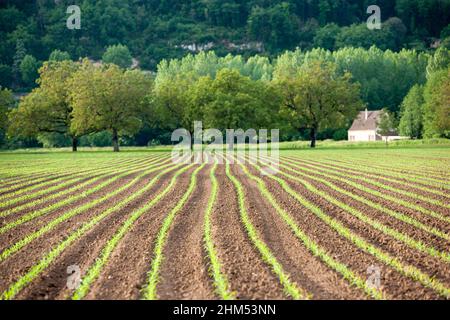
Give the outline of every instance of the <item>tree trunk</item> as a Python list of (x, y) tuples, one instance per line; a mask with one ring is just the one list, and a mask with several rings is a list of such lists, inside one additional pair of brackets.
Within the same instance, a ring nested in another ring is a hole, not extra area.
[(113, 129), (112, 134), (113, 151), (115, 152), (119, 152), (119, 148), (118, 133), (117, 129)]
[(73, 152), (77, 152), (78, 144), (78, 138), (76, 137), (72, 137), (72, 150)]
[(311, 128), (310, 134), (311, 142), (311, 148), (315, 148), (316, 147), (317, 133), (317, 128)]

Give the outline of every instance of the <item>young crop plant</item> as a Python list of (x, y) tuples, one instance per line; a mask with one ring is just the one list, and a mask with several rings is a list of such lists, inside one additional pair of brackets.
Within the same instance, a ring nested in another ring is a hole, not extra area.
[[(336, 199), (331, 195), (315, 187), (306, 181), (296, 176), (291, 175), (285, 172), (280, 171), (280, 174), (290, 179), (300, 183), (306, 188), (313, 193), (319, 195), (324, 199), (337, 206), (358, 219), (374, 228), (404, 243), (410, 247), (442, 260), (447, 263), (450, 263), (450, 252), (440, 251), (433, 247), (402, 233), (379, 222), (369, 217), (362, 212)], [(308, 178), (323, 183), (336, 191), (349, 196), (354, 195), (350, 192), (337, 188), (326, 180), (314, 177), (308, 176)], [(428, 229), (424, 231), (433, 231), (435, 233), (440, 231), (435, 230), (430, 230), (430, 228), (422, 225), (414, 220), (408, 217), (408, 221), (412, 220), (416, 222), (414, 227), (423, 227)], [(355, 196), (355, 200), (362, 200), (360, 196)], [(281, 165), (285, 169), (290, 170), (289, 166)]]
[[(426, 232), (446, 240), (450, 240), (450, 235), (438, 229), (429, 226), (424, 224), (410, 216), (387, 208), (381, 204), (372, 201), (365, 198), (354, 193), (341, 188), (336, 185), (328, 180), (314, 176), (303, 173), (299, 170), (294, 169), (295, 165), (291, 163), (292, 167), (285, 165), (280, 165), (285, 169), (296, 174), (296, 176), (290, 175), (291, 179), (298, 181), (305, 185), (306, 181), (299, 178), (300, 177), (304, 177), (322, 183), (327, 186), (334, 190), (355, 200), (365, 204), (368, 206), (386, 214), (394, 218), (411, 225)], [(286, 173), (282, 172), (282, 174), (286, 176)], [(313, 188), (311, 184), (307, 184), (309, 188), (310, 185)]]
[[(91, 170), (90, 175), (92, 177), (78, 184), (76, 184), (86, 178), (85, 176), (81, 176), (65, 180), (61, 179), (64, 182), (32, 193), (28, 193), (22, 196), (17, 197), (17, 195), (12, 199), (3, 201), (0, 206), (0, 210), (11, 206), (17, 203), (25, 201), (31, 201), (33, 207), (51, 200), (79, 190), (82, 190), (94, 182), (98, 181), (98, 179), (106, 177), (113, 174), (114, 172), (111, 168), (99, 170), (97, 169)], [(30, 202), (16, 206), (12, 209), (8, 211), (8, 215), (31, 206)], [(127, 166), (128, 171), (139, 167), (143, 164), (138, 164), (134, 166)], [(148, 163), (150, 165), (158, 161), (158, 158)], [(115, 168), (117, 169), (125, 168), (120, 166)], [(52, 192), (62, 190), (55, 193)], [(45, 197), (43, 197), (48, 194), (51, 194)], [(24, 193), (26, 191), (20, 190)], [(25, 190), (28, 192), (31, 190)], [(69, 186), (69, 188), (64, 188)]]
[(205, 248), (209, 258), (210, 264), (210, 272), (214, 281), (214, 285), (217, 293), (223, 300), (235, 300), (235, 294), (231, 291), (226, 276), (222, 272), (222, 266), (214, 244), (211, 228), (211, 215), (218, 196), (219, 190), (218, 182), (215, 173), (218, 166), (216, 162), (210, 172), (211, 188), (211, 193), (204, 216), (205, 216), (204, 227), (204, 236)]
[(0, 300), (11, 300), (25, 287), (30, 283), (44, 271), (63, 251), (109, 216), (122, 210), (129, 204), (141, 197), (153, 187), (147, 184), (146, 186), (131, 195), (131, 196), (109, 208), (82, 225), (82, 226), (72, 233), (65, 239), (52, 249), (36, 264), (31, 267), (28, 272), (7, 288), (0, 296)]
[[(11, 181), (12, 184), (4, 188), (0, 188), (1, 195), (0, 200), (12, 197), (16, 197), (21, 194), (26, 192), (30, 192), (67, 179), (68, 177), (72, 177), (76, 178), (78, 176), (82, 178), (87, 177), (98, 171), (104, 170), (111, 171), (115, 168), (127, 166), (130, 166), (141, 163), (137, 161), (128, 161), (126, 162), (119, 162), (113, 165), (101, 166), (98, 167), (93, 164), (88, 169), (81, 170), (69, 171), (69, 167), (64, 169), (64, 174), (49, 174), (50, 169), (45, 169), (44, 177), (36, 179), (34, 176), (27, 176), (16, 182)], [(57, 170), (61, 168), (54, 168)], [(26, 186), (25, 189), (21, 187)]]
[[(33, 211), (25, 215), (20, 218), (9, 223), (0, 228), (0, 235), (18, 226), (34, 219), (41, 216), (49, 213), (66, 205), (74, 202), (80, 199), (86, 198), (86, 197), (99, 191), (111, 185), (118, 180), (131, 175), (140, 171), (146, 167), (141, 167), (131, 171), (127, 169), (117, 172), (117, 174), (109, 179), (82, 193), (78, 195), (70, 197), (58, 202), (51, 205), (40, 210)], [(160, 165), (160, 163), (153, 165), (153, 167)]]
[[(450, 186), (445, 182), (441, 180), (430, 178), (432, 177), (426, 176), (424, 177), (419, 174), (410, 172), (406, 173), (404, 169), (400, 171), (396, 171), (395, 169), (388, 169), (371, 164), (369, 165), (367, 161), (365, 164), (356, 164), (353, 162), (344, 162), (345, 166), (354, 169), (363, 171), (365, 173), (376, 174), (380, 174), (384, 176), (395, 178), (411, 182), (417, 184), (423, 184), (441, 189), (450, 190)], [(326, 164), (335, 165), (335, 163), (326, 160)]]
[[(444, 222), (450, 223), (450, 217), (447, 217), (441, 214), (425, 208), (421, 206), (411, 203), (402, 199), (400, 199), (366, 187), (354, 182), (350, 181), (349, 179), (345, 179), (331, 176), (324, 173), (320, 173), (320, 174), (329, 178), (334, 179), (347, 184), (354, 188), (375, 196), (392, 202), (425, 214), (436, 219), (440, 220)], [(307, 173), (317, 174), (316, 170), (309, 169), (295, 164), (291, 165), (297, 169), (298, 169)]]
[[(128, 183), (102, 197), (75, 208), (66, 212), (50, 222), (40, 229), (28, 235), (24, 238), (17, 242), (0, 253), (0, 262), (22, 249), (25, 246), (34, 240), (53, 230), (55, 227), (73, 217), (88, 211), (96, 206), (116, 197), (116, 196), (132, 187), (140, 181), (144, 177), (150, 174), (161, 170), (167, 167), (171, 166), (171, 163), (166, 165), (153, 168), (149, 167), (149, 169), (140, 174)], [(162, 173), (174, 169), (170, 168)]]
[(164, 220), (157, 237), (151, 265), (151, 269), (147, 277), (147, 284), (143, 291), (142, 295), (144, 300), (158, 300), (157, 291), (157, 285), (159, 281), (159, 271), (164, 258), (163, 252), (167, 239), (169, 230), (179, 212), (184, 206), (194, 191), (197, 184), (197, 175), (206, 165), (205, 163), (195, 169), (191, 176), (189, 187), (175, 207), (170, 212)]
[[(360, 179), (364, 181), (378, 186), (382, 188), (386, 187), (394, 192), (399, 190), (378, 182), (377, 180), (387, 181), (388, 182), (393, 183), (407, 187), (412, 187), (419, 190), (436, 195), (444, 197), (448, 197), (448, 193), (443, 192), (435, 189), (425, 187), (417, 184), (413, 185), (411, 183), (400, 180), (374, 174), (364, 172), (362, 177), (361, 171), (353, 170), (348, 168), (342, 167), (335, 165), (330, 165), (326, 163), (314, 161), (302, 160), (304, 162), (313, 165), (318, 165), (319, 163), (321, 169), (338, 169), (345, 172), (347, 174), (354, 175), (358, 175), (358, 179)], [(295, 162), (293, 158), (288, 158)], [(432, 199), (424, 198), (428, 201)], [(368, 176), (368, 179), (363, 176)], [(336, 172), (335, 170), (331, 172)]]
[(234, 186), (237, 193), (241, 218), (241, 220), (248, 235), (251, 241), (260, 254), (264, 262), (269, 266), (280, 282), (284, 289), (286, 295), (296, 300), (304, 299), (305, 300), (312, 299), (312, 295), (301, 289), (293, 282), (291, 280), (289, 276), (283, 268), (266, 244), (261, 240), (255, 227), (252, 223), (246, 208), (244, 188), (241, 183), (231, 172), (229, 163), (226, 160), (226, 174)]
[[(36, 193), (31, 193), (24, 196), (12, 200), (13, 203), (16, 200), (30, 200), (28, 202), (15, 206), (0, 213), (0, 217), (5, 217), (28, 208), (33, 208), (40, 204), (45, 204), (48, 200), (57, 199), (65, 195), (81, 190), (85, 187), (95, 183), (106, 177), (111, 176), (116, 172), (119, 173), (128, 170), (132, 171), (136, 169), (142, 168), (142, 163), (131, 166), (123, 166), (117, 167), (115, 172), (110, 168), (108, 169), (99, 171), (95, 169), (91, 170), (91, 174), (89, 178), (80, 184), (76, 184), (67, 189), (60, 188), (66, 183), (58, 185), (53, 188), (48, 188)], [(46, 194), (49, 189), (61, 190), (60, 192), (52, 193), (46, 197), (42, 197), (42, 195)], [(158, 161), (158, 159), (149, 161), (146, 164), (151, 165)], [(12, 205), (10, 203), (6, 203), (3, 207)], [(21, 193), (27, 191), (19, 190)], [(78, 180), (81, 181), (83, 177)], [(122, 169), (122, 171), (118, 170)]]
[[(87, 294), (92, 284), (99, 276), (103, 268), (107, 263), (112, 252), (135, 224), (138, 219), (158, 203), (169, 193), (175, 188), (178, 177), (192, 167), (192, 166), (186, 166), (177, 171), (172, 178), (168, 186), (161, 192), (156, 195), (152, 200), (142, 207), (134, 211), (110, 240), (106, 244), (95, 263), (88, 271), (84, 277), (81, 285), (74, 293), (72, 297), (73, 300), (82, 300)], [(150, 187), (156, 184), (162, 176), (181, 166), (179, 165), (165, 170), (160, 173), (151, 180), (148, 185)]]
[[(424, 196), (420, 194), (415, 193), (390, 186), (379, 182), (375, 180), (364, 177), (365, 176), (357, 175), (354, 179), (362, 181), (368, 184), (382, 189), (400, 194), (411, 198), (420, 200), (424, 202), (427, 202), (434, 205), (439, 206), (446, 208), (450, 208), (450, 204)], [(321, 166), (318, 171), (322, 174), (322, 172), (326, 172), (328, 177), (333, 177), (345, 179), (350, 181), (347, 174)], [(308, 166), (308, 170), (310, 167), (310, 165), (314, 164), (313, 162), (303, 161), (302, 167), (305, 168), (304, 164), (306, 163)], [(294, 163), (299, 164), (299, 161), (291, 161)]]
[(269, 177), (279, 182), (281, 187), (302, 205), (308, 209), (324, 222), (337, 232), (341, 236), (347, 239), (363, 251), (372, 255), (379, 260), (397, 271), (401, 274), (412, 279), (412, 280), (417, 281), (424, 286), (433, 290), (444, 298), (450, 298), (450, 289), (444, 284), (435, 278), (431, 277), (412, 265), (405, 265), (398, 259), (373, 245), (354, 233), (348, 228), (338, 221), (325, 213), (318, 207), (311, 203), (298, 193), (293, 190), (285, 181), (273, 175)]
[[(386, 298), (384, 293), (370, 286), (368, 286), (365, 280), (354, 272), (344, 264), (336, 260), (306, 234), (298, 225), (294, 220), (289, 213), (282, 209), (268, 189), (262, 179), (251, 174), (245, 166), (241, 164), (241, 167), (247, 177), (256, 182), (261, 195), (272, 205), (284, 222), (288, 225), (295, 235), (310, 252), (329, 267), (338, 273), (351, 284), (352, 284), (361, 289), (369, 296), (375, 299), (381, 300)], [(268, 176), (271, 178), (282, 183), (282, 180), (274, 176)], [(254, 165), (257, 170), (261, 170), (260, 166)]]

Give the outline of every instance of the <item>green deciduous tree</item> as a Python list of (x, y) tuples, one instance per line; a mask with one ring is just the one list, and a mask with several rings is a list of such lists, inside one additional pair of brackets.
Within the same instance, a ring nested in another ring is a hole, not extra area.
[(316, 47), (323, 48), (329, 50), (334, 50), (335, 46), (336, 40), (341, 30), (341, 29), (337, 24), (331, 23), (333, 24), (328, 24), (318, 30), (314, 38), (314, 46)]
[(299, 35), (298, 31), (299, 23), (298, 19), (291, 11), (290, 3), (284, 2), (269, 8), (254, 7), (248, 19), (248, 33), (252, 39), (258, 40), (263, 42), (273, 49), (280, 47), (288, 48), (293, 47)]
[(68, 87), (69, 81), (72, 76), (79, 66), (71, 61), (63, 61), (61, 62), (46, 62), (40, 70), (40, 76), (37, 82), (39, 86), (21, 100), (18, 108), (12, 111), (10, 115), (10, 119), (11, 125), (9, 129), (9, 134), (13, 136), (35, 137), (40, 134), (53, 133), (61, 134), (71, 138), (72, 140), (73, 151), (77, 151), (77, 141), (79, 136), (71, 129), (72, 113), (72, 105), (68, 99), (69, 95)]
[(145, 107), (144, 98), (151, 90), (152, 83), (151, 78), (140, 71), (123, 70), (117, 66), (113, 64), (101, 67), (96, 67), (85, 59), (79, 71), (75, 73), (70, 82), (70, 100), (73, 105), (73, 119), (71, 128), (75, 133), (82, 135), (92, 132), (98, 132), (106, 130), (110, 131), (112, 135), (113, 146), (115, 152), (119, 152), (119, 135), (130, 135), (135, 133), (142, 127), (143, 108)]
[(424, 135), (426, 138), (441, 137), (450, 137), (450, 67), (445, 70), (434, 72), (431, 76), (425, 87), (424, 94), (425, 103), (424, 106)]
[(13, 95), (11, 90), (2, 88), (0, 86), (0, 130), (4, 131), (7, 127), (8, 123), (7, 113), (13, 108), (14, 104), (14, 100)]
[(423, 95), (423, 86), (415, 85), (410, 91), (404, 100), (401, 106), (401, 117), (399, 125), (399, 131), (400, 135), (409, 137), (413, 139), (417, 139), (422, 137), (423, 131), (423, 106), (424, 102)]
[(385, 140), (386, 144), (387, 147), (389, 142), (389, 141), (388, 137), (391, 135), (394, 130), (395, 126), (395, 118), (393, 114), (391, 114), (386, 108), (382, 110), (382, 113), (380, 118), (378, 124), (377, 134), (381, 135)]
[(30, 55), (26, 55), (23, 59), (20, 65), (20, 69), (23, 83), (27, 86), (30, 87), (34, 87), (36, 83), (36, 79), (37, 79), (39, 75), (38, 71), (40, 66), (39, 62), (34, 57)]
[(280, 104), (280, 100), (274, 88), (270, 87), (268, 83), (260, 81), (253, 81), (249, 78), (241, 75), (237, 70), (223, 69), (219, 71), (214, 79), (208, 76), (200, 79), (190, 90), (188, 94), (189, 100), (189, 109), (186, 115), (187, 119), (186, 124), (196, 121), (203, 120), (205, 127), (218, 129), (224, 131), (227, 129), (255, 129), (268, 128), (275, 122), (278, 108)]
[(313, 149), (316, 145), (317, 135), (319, 131), (327, 128), (337, 128), (346, 124), (350, 119), (354, 119), (358, 111), (363, 108), (363, 103), (360, 98), (360, 85), (351, 82), (351, 76), (348, 72), (340, 76), (336, 73), (336, 66), (328, 63), (314, 62), (304, 64), (294, 75), (282, 75), (275, 78), (275, 83), (279, 87), (283, 97), (282, 113), (285, 117), (286, 121), (290, 122), (293, 127), (299, 130), (307, 129), (310, 131), (311, 145)]
[(48, 60), (51, 61), (60, 61), (71, 60), (70, 54), (67, 52), (59, 50), (54, 50), (50, 55)]
[(126, 46), (120, 44), (118, 45), (109, 46), (103, 56), (102, 59), (103, 62), (108, 64), (109, 63), (115, 64), (120, 67), (125, 69), (131, 67), (132, 63), (132, 56), (129, 50)]
[(447, 49), (443, 47), (440, 47), (434, 54), (434, 55), (429, 58), (429, 61), (426, 69), (427, 73), (427, 78), (431, 78), (434, 73), (447, 68), (450, 64), (450, 50)]

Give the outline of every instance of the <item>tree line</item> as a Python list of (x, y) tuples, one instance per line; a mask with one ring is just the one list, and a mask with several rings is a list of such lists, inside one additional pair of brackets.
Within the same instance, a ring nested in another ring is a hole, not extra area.
[(15, 106), (11, 91), (3, 88), (1, 96), (0, 126), (10, 139), (37, 138), (42, 142), (58, 139), (70, 139), (74, 152), (82, 139), (104, 138), (119, 151), (119, 141), (124, 144), (144, 136), (145, 144), (170, 143), (170, 134), (174, 129), (185, 128), (193, 132), (193, 121), (203, 121), (204, 128), (231, 129), (281, 129), (281, 140), (310, 139), (313, 148), (317, 139), (330, 138), (343, 139), (356, 114), (365, 108), (389, 110), (401, 133), (413, 138), (430, 137), (449, 137), (449, 75), (450, 55), (448, 49), (442, 48), (432, 55), (405, 49), (398, 53), (373, 47), (368, 50), (349, 48), (333, 51), (322, 49), (286, 51), (274, 60), (261, 56), (254, 56), (247, 59), (239, 55), (220, 57), (213, 52), (204, 52), (182, 58), (161, 61), (156, 74), (128, 67), (131, 59), (125, 46), (113, 46), (105, 54), (105, 61), (100, 64), (87, 59), (76, 61), (69, 60), (64, 52), (54, 52), (49, 60), (40, 69), (36, 87)]
[[(385, 50), (399, 51), (404, 48), (428, 51), (439, 38), (442, 46), (450, 47), (450, 0), (294, 0), (157, 0), (132, 1), (128, 0), (81, 0), (75, 2), (81, 9), (82, 26), (80, 30), (70, 30), (65, 27), (67, 17), (66, 8), (74, 3), (72, 0), (2, 0), (0, 4), (0, 85), (17, 90), (25, 90), (33, 85), (41, 62), (47, 60), (51, 52), (57, 49), (67, 51), (73, 60), (88, 56), (95, 60), (100, 60), (105, 48), (116, 43), (121, 43), (127, 46), (140, 63), (143, 69), (155, 71), (158, 63), (163, 59), (180, 58), (187, 54), (182, 45), (212, 43), (217, 54), (223, 56), (229, 53), (242, 55), (247, 58), (257, 53), (272, 58), (287, 50), (293, 50), (298, 47), (305, 51), (317, 48), (335, 50), (350, 46), (368, 49), (373, 45)], [(366, 10), (369, 5), (380, 5), (383, 23), (383, 30), (367, 30), (365, 23), (368, 16)], [(251, 42), (256, 42), (261, 45), (251, 46)]]

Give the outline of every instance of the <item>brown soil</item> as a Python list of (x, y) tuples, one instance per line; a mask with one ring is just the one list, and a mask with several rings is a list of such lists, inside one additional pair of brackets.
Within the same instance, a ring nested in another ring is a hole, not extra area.
[(183, 299), (192, 300), (210, 300), (215, 298), (214, 289), (210, 278), (208, 272), (207, 262), (203, 245), (203, 239), (204, 211), (207, 205), (211, 192), (211, 184), (209, 180), (209, 172), (211, 168), (209, 167), (201, 170), (198, 174), (197, 186), (191, 197), (176, 217), (167, 239), (167, 243), (164, 249), (164, 255), (165, 257), (161, 266), (160, 279), (157, 290), (160, 299), (167, 300)]
[[(58, 225), (55, 229), (43, 236), (33, 241), (20, 251), (10, 256), (7, 260), (0, 263), (0, 274), (9, 269), (12, 277), (17, 278), (27, 270), (31, 266), (39, 261), (43, 255), (77, 229), (84, 223), (125, 199), (144, 186), (154, 174), (153, 174), (142, 179), (130, 189), (124, 191), (114, 198), (96, 206), (88, 211), (78, 215)], [(39, 229), (32, 224), (28, 224), (27, 226), (10, 232), (10, 238), (16, 241), (10, 241), (8, 246), (23, 238), (26, 235)], [(127, 212), (136, 206), (145, 201), (145, 196), (140, 199), (138, 199), (127, 206), (119, 213), (115, 213), (106, 219), (111, 219), (111, 216), (118, 215), (125, 218)], [(2, 287), (13, 280), (10, 279), (0, 279), (0, 290), (4, 288)], [(129, 181), (121, 181), (115, 186), (117, 187)], [(155, 187), (147, 193), (146, 197), (155, 191)], [(19, 265), (21, 270), (14, 271)], [(87, 244), (92, 245), (91, 241)]]
[[(93, 285), (86, 299), (139, 299), (141, 296), (141, 291), (147, 280), (147, 273), (149, 272), (153, 255), (154, 244), (160, 228), (165, 217), (176, 204), (181, 199), (189, 184), (190, 176), (194, 169), (192, 168), (180, 176), (174, 189), (163, 199), (146, 213), (138, 219), (133, 227), (122, 240), (111, 256), (109, 261), (103, 270), (99, 278)], [(152, 195), (147, 201), (154, 197)]]
[[(371, 266), (377, 266), (382, 268), (382, 289), (390, 298), (403, 299), (438, 299), (439, 297), (435, 292), (404, 276), (390, 267), (384, 264), (373, 256), (361, 250), (348, 240), (338, 235), (339, 234), (299, 203), (282, 189), (277, 183), (270, 179), (264, 178), (269, 190), (275, 197), (286, 211), (291, 213), (299, 226), (315, 241), (321, 246), (327, 250), (332, 257), (345, 264), (364, 279), (366, 277), (367, 269)], [(292, 183), (293, 189), (303, 196), (308, 195), (308, 199), (312, 199), (315, 204), (320, 206), (326, 214), (333, 216), (333, 212), (338, 212), (343, 210), (329, 205), (324, 204), (324, 200), (319, 196), (312, 194), (302, 186), (294, 183)], [(377, 246), (381, 245), (376, 241), (370, 241)]]
[[(350, 287), (339, 275), (324, 265), (320, 260), (316, 258), (303, 246), (301, 242), (293, 233), (269, 202), (261, 196), (256, 183), (247, 178), (238, 166), (234, 164), (233, 172), (243, 184), (246, 194), (249, 214), (255, 226), (258, 230), (263, 240), (269, 247), (275, 256), (283, 266), (285, 270), (298, 285), (309, 293), (313, 295), (314, 299), (364, 299), (365, 297), (363, 293)], [(301, 215), (305, 214), (305, 209), (290, 211)], [(287, 195), (279, 195), (282, 197)]]
[[(305, 174), (311, 177), (316, 177), (320, 178), (325, 179), (329, 182), (334, 184), (340, 188), (350, 192), (354, 194), (365, 198), (375, 203), (381, 204), (385, 207), (394, 211), (402, 213), (408, 215), (426, 225), (430, 226), (447, 233), (450, 233), (450, 224), (425, 214), (403, 206), (380, 197), (369, 194), (361, 190), (355, 188), (345, 183), (332, 178), (325, 177), (319, 174), (321, 170), (317, 169), (317, 173), (310, 173), (302, 172), (298, 170), (300, 178), (305, 179)], [(383, 190), (376, 187), (371, 188), (384, 194), (388, 194)], [(396, 198), (401, 199), (408, 201), (404, 196), (397, 195)], [(290, 174), (296, 175), (296, 173), (289, 171)], [(314, 180), (306, 178), (311, 182)], [(417, 203), (418, 199), (414, 202)], [(352, 180), (351, 178), (348, 179)]]
[[(306, 161), (302, 160), (302, 164), (309, 168), (321, 169), (322, 168), (335, 171), (337, 173), (344, 174), (346, 177), (355, 177), (359, 183), (366, 186), (371, 187), (372, 185), (358, 179), (358, 177), (362, 177), (367, 178), (391, 187), (401, 190), (410, 192), (427, 197), (428, 198), (437, 200), (441, 201), (445, 203), (450, 201), (450, 196), (445, 196), (439, 195), (426, 191), (417, 188), (417, 184), (413, 183), (408, 183), (408, 185), (403, 184), (389, 181), (382, 178), (382, 176), (376, 175), (376, 177), (370, 176), (364, 173), (364, 171), (359, 171), (347, 169), (336, 166), (325, 165), (319, 162)], [(355, 175), (356, 172), (358, 176), (356, 178)]]
[[(66, 287), (66, 283), (68, 275), (66, 271), (68, 266), (75, 265), (79, 266), (82, 273), (85, 273), (99, 255), (105, 244), (115, 233), (133, 211), (141, 207), (156, 194), (162, 191), (167, 185), (170, 178), (170, 174), (162, 177), (158, 184), (154, 186), (142, 196), (128, 204), (122, 209), (111, 214), (70, 246), (31, 284), (23, 290), (17, 298), (20, 299), (65, 299), (70, 297), (71, 291)], [(144, 186), (152, 177), (147, 177), (134, 187), (129, 189), (121, 197), (114, 201), (103, 205), (94, 212), (99, 215), (106, 209), (118, 203), (123, 199), (129, 196)], [(80, 219), (74, 223), (73, 231), (88, 219)], [(58, 242), (47, 244), (43, 251), (46, 252)]]
[[(245, 175), (237, 164), (230, 169), (244, 187), (245, 203), (249, 216), (259, 235), (294, 283), (317, 299), (370, 299), (362, 289), (357, 288), (311, 253), (295, 235), (270, 202), (261, 193), (257, 184)], [(169, 231), (164, 249), (157, 292), (160, 299), (219, 299), (209, 270), (210, 262), (204, 247), (204, 215), (211, 192), (210, 165), (199, 172), (196, 186), (193, 193), (177, 215)], [(241, 220), (236, 189), (226, 175), (224, 165), (219, 165), (216, 172), (219, 188), (218, 197), (211, 214), (212, 237), (224, 275), (237, 299), (288, 299), (279, 281), (250, 240)], [(139, 299), (146, 284), (153, 257), (156, 238), (166, 216), (176, 206), (187, 190), (195, 166), (178, 177), (175, 187), (158, 203), (143, 214), (120, 241), (88, 293), (85, 299)], [(262, 178), (271, 194), (282, 209), (290, 214), (300, 229), (336, 260), (344, 264), (364, 280), (370, 266), (380, 267), (382, 273), (381, 288), (389, 299), (443, 299), (437, 293), (393, 269), (342, 236), (289, 194), (275, 181), (259, 174), (255, 168), (247, 164), (251, 173)], [(107, 217), (69, 246), (36, 278), (17, 295), (15, 299), (68, 299), (73, 292), (67, 288), (67, 266), (78, 265), (83, 275), (95, 262), (106, 244), (134, 211), (142, 207), (167, 188), (176, 170), (162, 176), (160, 181), (141, 196)], [(321, 175), (321, 170), (332, 166), (296, 158), (288, 157), (284, 163), (289, 166), (292, 158), (303, 166), (317, 170), (317, 173), (288, 173), (301, 178), (332, 197), (360, 211), (370, 218), (441, 251), (449, 251), (450, 243), (346, 196), (313, 179), (319, 177), (331, 182), (341, 188), (395, 211), (410, 216), (427, 225), (449, 233), (450, 224), (381, 198), (367, 194), (344, 183)], [(403, 264), (414, 266), (450, 288), (450, 264), (421, 252), (371, 227), (344, 210), (305, 188), (301, 183), (279, 175), (300, 195), (369, 243), (396, 258)], [(51, 250), (84, 224), (108, 209), (122, 202), (143, 188), (159, 172), (154, 172), (143, 177), (131, 187), (113, 198), (63, 222), (48, 233), (32, 242), (0, 263), (0, 293), (25, 274)], [(0, 235), (0, 252), (39, 229), (69, 210), (90, 202), (116, 190), (148, 168), (144, 165), (155, 158), (145, 157), (138, 160), (121, 159), (125, 162), (138, 164), (141, 169), (88, 196), (41, 216)], [(350, 180), (367, 187), (428, 208), (447, 216), (450, 212), (444, 208), (386, 191), (361, 181), (342, 162), (334, 169), (339, 173), (346, 174)], [(413, 192), (445, 202), (448, 198), (417, 189), (418, 183), (406, 185), (386, 181), (381, 174), (375, 180), (396, 188)], [(0, 219), (0, 226), (17, 219), (26, 214), (80, 193), (69, 194)], [(88, 190), (108, 178), (104, 177), (84, 189)], [(82, 179), (97, 175), (93, 172)]]
[(281, 299), (285, 298), (282, 287), (277, 279), (266, 264), (261, 260), (261, 256), (253, 246), (247, 235), (240, 218), (237, 195), (233, 185), (226, 175), (225, 171), (225, 167), (221, 165), (217, 168), (216, 175), (219, 186), (219, 194), (211, 217), (212, 225), (212, 234), (219, 258), (222, 264), (222, 271), (224, 275), (228, 280), (232, 292), (236, 293), (236, 298), (242, 300)]

